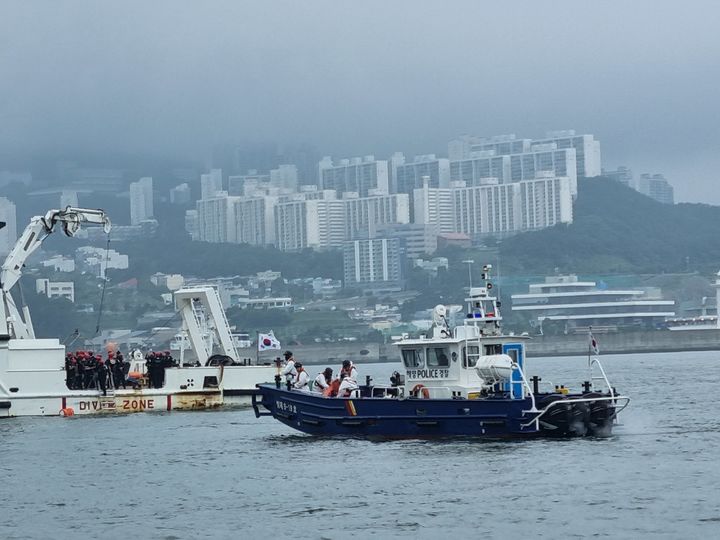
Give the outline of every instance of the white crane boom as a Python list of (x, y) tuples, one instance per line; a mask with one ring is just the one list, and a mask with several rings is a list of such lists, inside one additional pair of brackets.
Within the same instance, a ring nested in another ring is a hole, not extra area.
[(24, 310), (25, 318), (21, 317), (10, 292), (19, 280), (25, 263), (28, 258), (55, 229), (58, 223), (61, 224), (63, 232), (70, 237), (74, 236), (83, 224), (101, 225), (107, 234), (110, 230), (111, 224), (109, 219), (103, 210), (68, 207), (63, 210), (50, 210), (43, 216), (36, 216), (32, 218), (3, 264), (0, 271), (0, 336), (7, 336), (11, 338), (24, 339), (34, 338), (34, 332), (28, 311)]

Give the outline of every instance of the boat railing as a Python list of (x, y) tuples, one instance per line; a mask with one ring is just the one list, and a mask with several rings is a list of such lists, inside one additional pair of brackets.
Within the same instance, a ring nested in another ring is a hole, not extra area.
[[(590, 383), (594, 386), (594, 380), (604, 381), (607, 389), (611, 396), (615, 396), (615, 392), (608, 379), (604, 369), (598, 357), (594, 357), (590, 362)], [(593, 367), (597, 367), (601, 375), (594, 375)]]
[(615, 419), (619, 413), (627, 407), (630, 401), (629, 396), (619, 396), (613, 394), (609, 396), (604, 396), (584, 398), (570, 398), (557, 400), (550, 403), (540, 411), (534, 410), (524, 410), (523, 413), (539, 413), (530, 421), (521, 425), (522, 429), (535, 424), (536, 430), (540, 429), (539, 423), (541, 418), (552, 408), (559, 405), (571, 405), (577, 403), (584, 403), (606, 401), (611, 402), (616, 405), (620, 402), (622, 403), (619, 409), (616, 408), (612, 415), (611, 420)]
[[(534, 393), (526, 377), (522, 368), (517, 362), (513, 361), (512, 364), (513, 369), (516, 369), (520, 376), (524, 390), (531, 399), (532, 406), (529, 412), (537, 412), (536, 403)], [(510, 385), (511, 396), (514, 397), (513, 392), (513, 382), (518, 382), (511, 380)]]

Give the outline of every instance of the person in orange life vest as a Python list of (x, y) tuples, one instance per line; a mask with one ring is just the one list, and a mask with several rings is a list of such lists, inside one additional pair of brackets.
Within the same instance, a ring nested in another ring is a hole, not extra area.
[(287, 382), (293, 383), (297, 376), (297, 372), (295, 362), (293, 355), (291, 351), (285, 351), (283, 355), (285, 359), (285, 366), (281, 374), (285, 376)]
[(322, 372), (318, 374), (314, 381), (312, 390), (316, 393), (324, 394), (329, 387), (332, 380), (332, 369), (328, 367)]
[(309, 376), (301, 363), (297, 362), (295, 366), (297, 374), (295, 379), (293, 383), (293, 389), (305, 392), (309, 392)]

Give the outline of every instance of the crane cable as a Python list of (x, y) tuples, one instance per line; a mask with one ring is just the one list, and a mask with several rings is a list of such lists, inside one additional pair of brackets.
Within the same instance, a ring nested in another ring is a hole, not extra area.
[(98, 315), (96, 323), (96, 328), (94, 337), (98, 336), (100, 332), (100, 324), (103, 310), (105, 294), (107, 285), (107, 275), (106, 275), (109, 257), (110, 245), (110, 234), (108, 231), (107, 236), (106, 250), (105, 257), (105, 269), (101, 266), (100, 270), (102, 275), (103, 281), (101, 296), (100, 302), (98, 310)]

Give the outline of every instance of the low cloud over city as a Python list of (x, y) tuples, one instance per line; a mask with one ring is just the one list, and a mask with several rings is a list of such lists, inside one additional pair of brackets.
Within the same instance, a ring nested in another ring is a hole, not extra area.
[(342, 156), (393, 153), (445, 153), (447, 141), (463, 133), (486, 136), (505, 132), (538, 139), (548, 130), (571, 128), (596, 135), (603, 143), (603, 166), (627, 165), (637, 172), (662, 173), (674, 183), (677, 200), (720, 202), (715, 185), (718, 166), (719, 109), (715, 94), (720, 43), (716, 37), (717, 4), (695, 1), (690, 9), (673, 2), (516, 2), (511, 6), (479, 2), (206, 2), (3, 2), (0, 26), (0, 159), (67, 153), (77, 155), (114, 153), (170, 156), (202, 160), (214, 145), (259, 141), (313, 144), (321, 153)]

